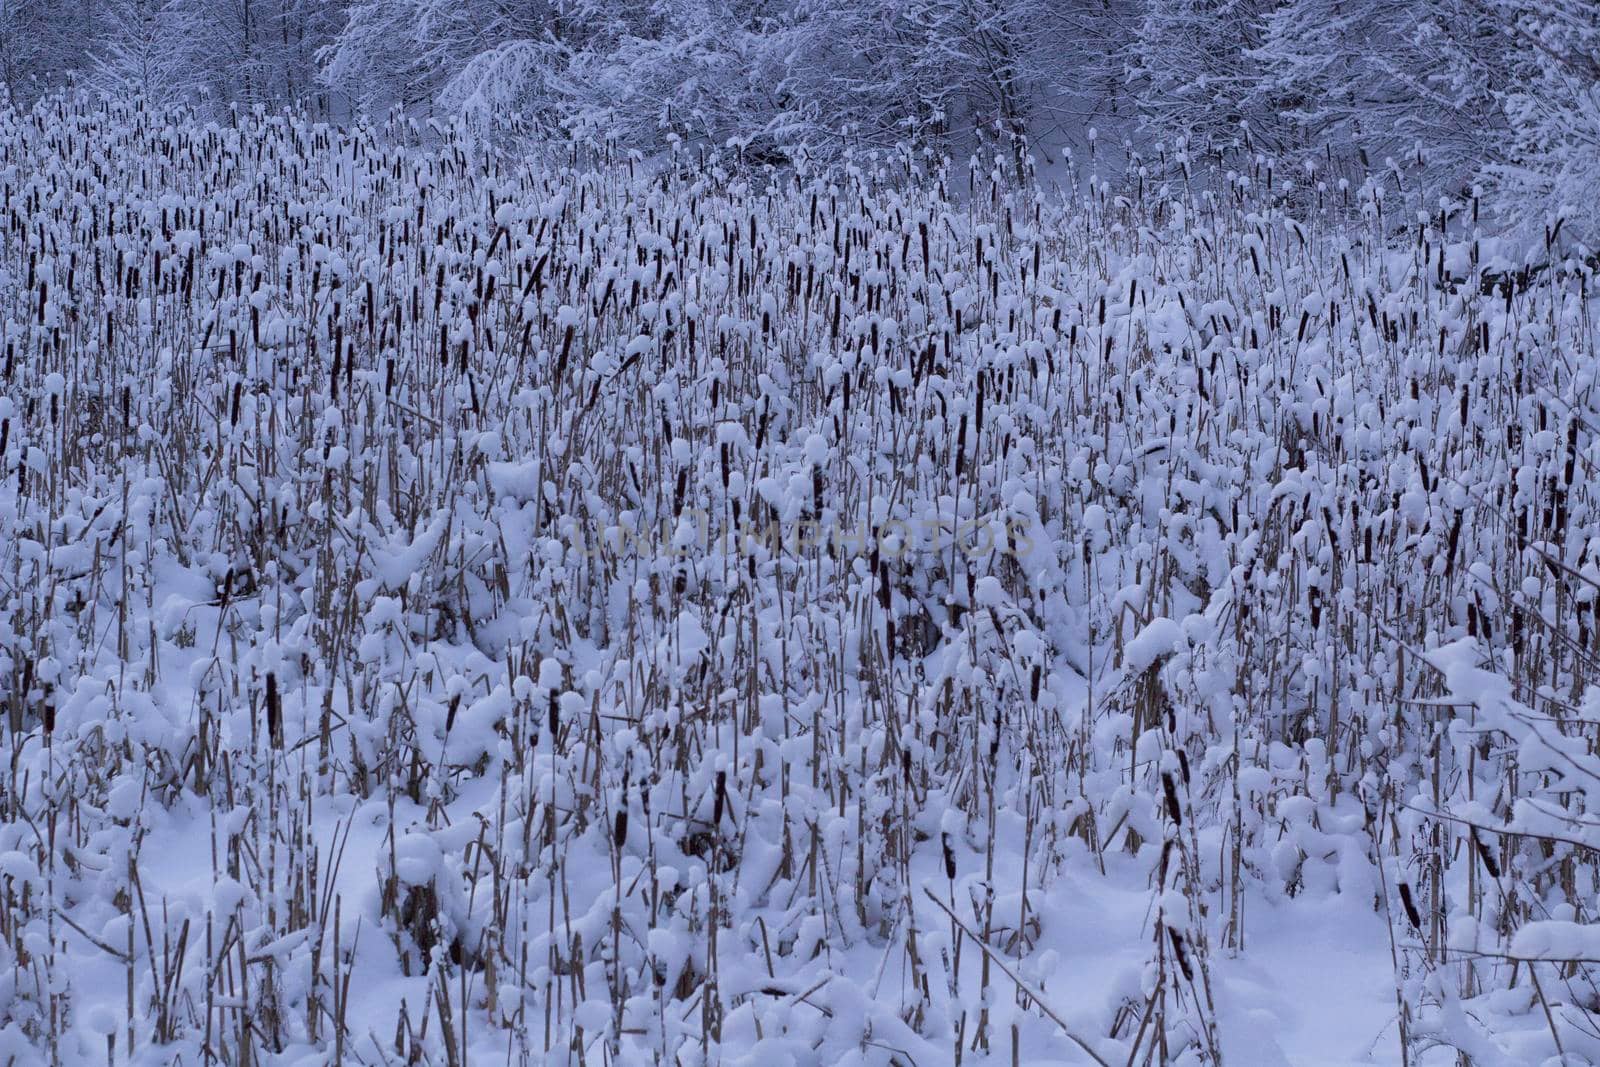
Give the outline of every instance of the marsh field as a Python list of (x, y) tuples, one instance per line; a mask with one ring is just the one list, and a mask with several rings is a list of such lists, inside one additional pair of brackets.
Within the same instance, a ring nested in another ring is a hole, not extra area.
[(1591, 1063), (1600, 1057), (1597, 908), (1600, 534), (1594, 271), (1550, 225), (1542, 242), (1489, 237), (1469, 196), (1421, 213), (1391, 207), (1380, 181), (1290, 182), (1259, 157), (1201, 181), (1179, 155), (1149, 155), (1113, 179), (1042, 180), (1015, 157), (942, 168), (887, 154), (811, 175), (685, 157), (663, 169), (603, 157), (534, 163), (416, 124), (328, 126), (262, 112), (227, 126), (168, 111), (64, 97), (0, 116), (0, 1058), (20, 1064), (838, 1065)]

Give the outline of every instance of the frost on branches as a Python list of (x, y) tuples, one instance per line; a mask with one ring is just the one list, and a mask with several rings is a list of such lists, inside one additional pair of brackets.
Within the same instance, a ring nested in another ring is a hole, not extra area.
[(1264, 160), (1215, 183), (1086, 183), (1059, 199), (995, 172), (857, 168), (756, 184), (706, 165), (663, 173), (547, 169), (403, 126), (345, 132), (280, 116), (220, 127), (165, 113), (59, 98), (0, 118), (0, 697), (0, 1054), (18, 1064), (832, 1064), (1585, 1063), (1600, 1060), (1596, 825), (1600, 418), (1590, 266), (1563, 259), (1559, 224), (1526, 250), (1483, 235), (1474, 200), (1408, 215), (1368, 189), (1304, 189), (1287, 216)]

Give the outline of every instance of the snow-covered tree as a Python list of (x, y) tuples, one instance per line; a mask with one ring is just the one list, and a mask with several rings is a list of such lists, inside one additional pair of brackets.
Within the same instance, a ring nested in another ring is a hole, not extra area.
[[(783, 142), (805, 143), (812, 152), (833, 155), (846, 146), (890, 147), (906, 141), (948, 149), (980, 129), (1029, 134), (1039, 104), (1064, 87), (1081, 88), (1110, 69), (1120, 9), (1114, 5), (1056, 4), (1040, 0), (743, 0), (692, 0), (621, 9), (601, 4), (537, 4), (510, 9), (450, 6), (429, 0), (369, 0), (355, 5), (324, 55), (326, 81), (369, 109), (390, 102), (467, 114), (548, 132), (574, 130), (649, 151), (672, 139), (720, 145), (769, 145), (764, 157)], [(1096, 66), (1070, 46), (1093, 25)]]
[(432, 102), (440, 85), (440, 76), (423, 55), (422, 43), (418, 39), (420, 24), (415, 5), (387, 0), (361, 0), (349, 6), (335, 36), (320, 50), (320, 79), (360, 109), (381, 111), (395, 105), (410, 111)]
[(463, 114), (493, 124), (537, 129), (545, 134), (561, 132), (564, 113), (561, 78), (577, 52), (599, 40), (614, 48), (629, 22), (614, 7), (586, 2), (539, 2), (516, 5), (466, 5), (438, 0), (363, 0), (352, 5), (322, 52), (324, 82), (359, 106), (371, 110), (397, 105), (415, 111)]
[(68, 58), (75, 40), (81, 45), (85, 38), (77, 19), (81, 14), (73, 4), (59, 0), (0, 0), (0, 101), (25, 106), (44, 90), (61, 83), (72, 68)]
[(232, 108), (301, 106), (321, 113), (327, 110), (324, 91), (317, 79), (317, 52), (342, 16), (343, 0), (112, 0), (95, 20), (87, 61), (93, 83), (112, 91), (163, 92), (197, 100), (220, 118)]
[(781, 143), (790, 140), (800, 119), (787, 80), (786, 59), (796, 34), (784, 11), (769, 11), (757, 4), (714, 3), (661, 5), (659, 21), (648, 27), (618, 27), (614, 43), (581, 50), (561, 78), (560, 87), (569, 127), (583, 135), (609, 139), (625, 147), (647, 150), (663, 147), (668, 141), (751, 150), (762, 159), (774, 159)]
[(193, 51), (178, 45), (189, 39), (194, 28), (194, 8), (183, 0), (114, 0), (102, 11), (100, 40), (90, 84), (113, 94), (129, 94), (155, 104), (179, 102), (192, 98), (198, 86)]
[(1573, 235), (1583, 238), (1591, 248), (1600, 244), (1600, 211), (1593, 192), (1600, 183), (1600, 7), (1583, 0), (1495, 0), (1504, 30), (1503, 42), (1513, 45), (1517, 76), (1502, 96), (1509, 135), (1503, 156), (1490, 160), (1484, 175), (1506, 200), (1546, 213), (1549, 225), (1566, 218)]
[(1341, 161), (1361, 159), (1375, 169), (1389, 162), (1458, 183), (1468, 178), (1490, 150), (1504, 124), (1496, 99), (1508, 75), (1491, 15), (1473, 0), (1410, 0), (1398, 4), (1375, 0), (1288, 0), (1264, 16), (1262, 43), (1249, 54), (1260, 70), (1245, 103), (1255, 114), (1278, 113), (1283, 148), (1309, 156), (1333, 156)]
[(1243, 137), (1247, 129), (1254, 142), (1275, 149), (1284, 143), (1277, 107), (1261, 105), (1261, 66), (1254, 53), (1263, 43), (1267, 18), (1277, 6), (1275, 0), (1146, 0), (1143, 16), (1130, 51), (1129, 71), (1143, 124), (1158, 135), (1182, 137), (1199, 146), (1227, 144)]

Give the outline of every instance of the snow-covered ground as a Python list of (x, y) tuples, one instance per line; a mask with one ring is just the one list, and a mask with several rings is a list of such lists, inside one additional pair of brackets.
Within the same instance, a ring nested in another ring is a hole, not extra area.
[(272, 117), (225, 129), (109, 105), (65, 102), (0, 122), (0, 693), (8, 716), (0, 790), (0, 1053), (21, 1063), (1200, 1064), (1580, 1063), (1596, 1060), (1594, 736), (1600, 566), (1593, 305), (1588, 267), (1475, 231), (1474, 204), (1404, 222), (1374, 187), (1282, 202), (1253, 174), (1174, 184), (1102, 182), (1064, 202), (979, 174), (853, 175), (759, 186), (711, 167), (678, 174), (560, 171), (498, 157), (460, 137), (404, 148), (394, 129), (343, 131)]

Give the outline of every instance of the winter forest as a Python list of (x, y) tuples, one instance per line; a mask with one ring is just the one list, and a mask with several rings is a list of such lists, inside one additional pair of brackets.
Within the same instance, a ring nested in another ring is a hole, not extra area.
[(1600, 291), (1600, 5), (1565, 0), (0, 0), (0, 1065), (739, 1067), (1600, 1065)]

